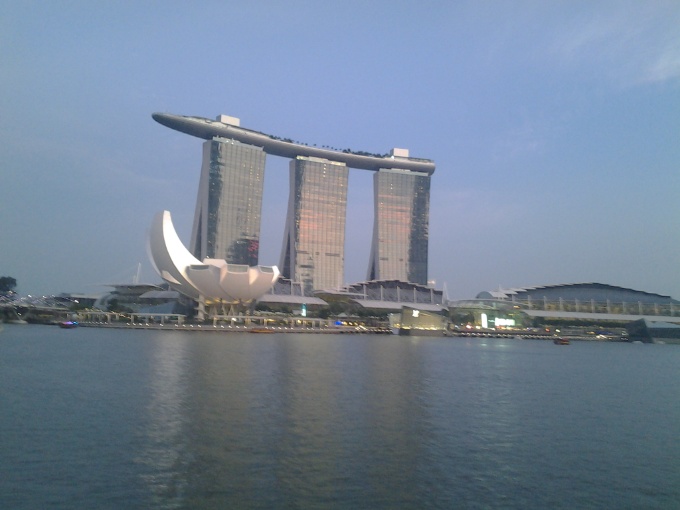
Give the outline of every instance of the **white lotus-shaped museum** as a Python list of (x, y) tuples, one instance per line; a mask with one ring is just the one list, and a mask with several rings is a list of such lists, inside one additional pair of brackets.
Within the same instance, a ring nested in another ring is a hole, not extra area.
[(229, 264), (224, 260), (207, 258), (201, 262), (188, 251), (179, 238), (173, 225), (169, 211), (163, 211), (155, 215), (149, 234), (148, 243), (149, 255), (156, 271), (173, 289), (193, 299), (203, 298), (207, 301), (239, 302), (245, 304), (256, 300), (270, 290), (279, 277), (279, 269), (275, 266), (259, 266), (251, 267), (247, 265)]

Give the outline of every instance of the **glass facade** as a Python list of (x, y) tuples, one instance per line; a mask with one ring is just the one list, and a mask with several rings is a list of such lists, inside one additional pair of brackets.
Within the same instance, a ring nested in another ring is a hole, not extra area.
[(288, 209), (281, 260), (282, 275), (296, 282), (302, 283), (305, 293), (315, 290), (338, 288), (342, 284), (344, 276), (344, 249), (347, 197), (348, 169), (345, 164), (317, 158), (299, 157), (290, 162), (290, 191)]
[(428, 259), (430, 179), (429, 174), (400, 170), (382, 169), (374, 174), (374, 225), (371, 258), (368, 275), (368, 280), (396, 280), (427, 285)]
[(232, 264), (245, 264), (251, 266), (258, 265), (259, 244), (264, 173), (266, 154), (261, 148), (222, 138), (215, 138), (203, 144), (203, 161), (191, 242), (191, 250), (194, 256), (200, 260), (207, 258), (223, 259)]

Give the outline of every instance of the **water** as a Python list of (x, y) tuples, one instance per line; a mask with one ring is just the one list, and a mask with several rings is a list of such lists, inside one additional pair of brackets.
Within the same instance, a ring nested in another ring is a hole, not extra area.
[(680, 508), (680, 346), (582, 343), (564, 347), (533, 340), (457, 339), (335, 335), (271, 335), (191, 333), (6, 325), (0, 336), (0, 508), (174, 509), (229, 508), (475, 509)]

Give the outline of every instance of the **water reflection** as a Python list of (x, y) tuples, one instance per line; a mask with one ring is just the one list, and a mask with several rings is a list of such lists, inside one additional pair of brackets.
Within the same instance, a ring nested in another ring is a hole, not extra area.
[(148, 445), (140, 460), (154, 470), (145, 479), (164, 507), (200, 508), (227, 501), (233, 506), (271, 507), (287, 501), (302, 506), (349, 498), (374, 503), (415, 498), (410, 489), (428, 437), (426, 418), (422, 415), (428, 403), (424, 387), (428, 379), (418, 358), (421, 351), (408, 343), (386, 350), (375, 339), (367, 342), (365, 337), (291, 336), (231, 336), (227, 338), (164, 339), (156, 348), (152, 361), (150, 419), (147, 432)]
[[(169, 508), (322, 508), (331, 506), (353, 508), (450, 508), (478, 501), (511, 508), (566, 508), (580, 501), (571, 486), (580, 484), (582, 492), (591, 488), (590, 480), (603, 476), (582, 461), (602, 468), (604, 456), (613, 454), (594, 447), (590, 436), (600, 434), (601, 414), (582, 422), (588, 433), (575, 431), (576, 419), (588, 419), (588, 405), (571, 390), (579, 385), (569, 378), (582, 367), (584, 380), (597, 380), (597, 374), (578, 356), (580, 351), (558, 351), (548, 345), (509, 340), (478, 342), (465, 340), (354, 336), (229, 334), (165, 337), (156, 346), (151, 366), (148, 444), (142, 459), (148, 469), (146, 480), (156, 497), (157, 506)], [(560, 464), (571, 466), (570, 472), (585, 472), (585, 477), (546, 476)]]
[(148, 416), (144, 421), (144, 446), (136, 461), (143, 466), (141, 477), (148, 486), (153, 504), (165, 508), (179, 508), (187, 485), (184, 467), (192, 455), (187, 448), (187, 425), (191, 417), (187, 407), (188, 397), (187, 383), (189, 363), (189, 338), (178, 334), (167, 333), (154, 339), (149, 361), (149, 401), (146, 411)]
[[(410, 339), (292, 335), (275, 336), (231, 335), (227, 338), (210, 337), (158, 344), (153, 363), (150, 448), (146, 456), (157, 463), (156, 474), (148, 480), (166, 506), (205, 507), (221, 502), (266, 508), (285, 502), (306, 506), (341, 500), (359, 502), (366, 507), (387, 505), (398, 500), (402, 507), (417, 507), (429, 503), (452, 504), (463, 489), (451, 485), (452, 472), (442, 467), (449, 464), (461, 481), (474, 480), (476, 486), (492, 486), (499, 475), (516, 476), (508, 462), (520, 425), (510, 380), (517, 377), (512, 355), (500, 345), (474, 346), (463, 365), (459, 353), (442, 341)], [(457, 460), (467, 468), (457, 473)], [(431, 487), (440, 487), (434, 497)]]

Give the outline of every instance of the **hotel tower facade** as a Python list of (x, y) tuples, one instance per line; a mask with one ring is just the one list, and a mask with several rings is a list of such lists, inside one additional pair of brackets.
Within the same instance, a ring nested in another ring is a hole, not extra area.
[(203, 159), (190, 246), (193, 255), (200, 260), (207, 258), (224, 259), (229, 263), (253, 266), (258, 264), (260, 229), (265, 162), (266, 154), (261, 148), (241, 143), (235, 140), (217, 137), (203, 143)]
[(428, 276), (429, 207), (430, 187), (430, 175), (424, 173), (390, 169), (382, 169), (374, 174), (374, 222), (368, 280), (397, 280), (426, 285)]
[(316, 290), (339, 288), (344, 282), (344, 254), (348, 175), (349, 168), (374, 171), (374, 211), (372, 245), (368, 271), (368, 280), (395, 280), (426, 285), (428, 276), (429, 208), (430, 180), (435, 168), (431, 160), (410, 158), (406, 149), (394, 149), (388, 156), (312, 147), (240, 127), (239, 119), (222, 115), (215, 120), (166, 114), (154, 114), (152, 118), (165, 126), (204, 139), (203, 158), (190, 250), (197, 259), (218, 258), (234, 264), (258, 265), (260, 226), (266, 154), (290, 158), (290, 191), (280, 266), (282, 276), (301, 283), (306, 293)]
[(347, 200), (348, 168), (345, 164), (317, 158), (299, 157), (290, 162), (290, 191), (280, 268), (281, 274), (293, 281), (301, 283), (306, 294), (315, 290), (336, 288), (343, 284), (345, 231)]

